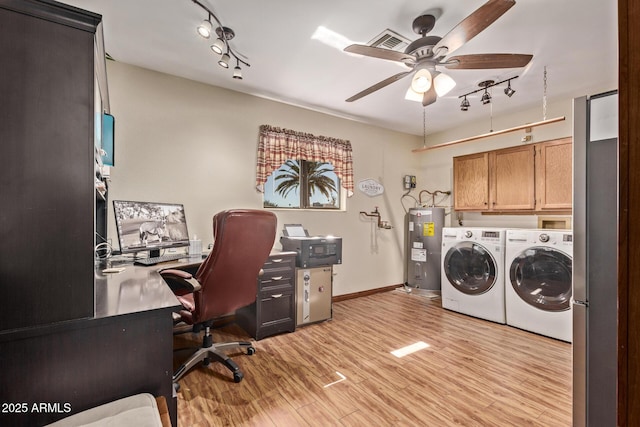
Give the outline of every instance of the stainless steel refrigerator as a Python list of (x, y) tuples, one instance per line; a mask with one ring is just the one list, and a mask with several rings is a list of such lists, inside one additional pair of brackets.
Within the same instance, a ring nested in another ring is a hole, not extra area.
[(617, 332), (617, 261), (618, 219), (618, 97), (616, 91), (574, 99), (573, 108), (574, 193), (573, 198), (573, 348), (573, 426), (616, 426)]

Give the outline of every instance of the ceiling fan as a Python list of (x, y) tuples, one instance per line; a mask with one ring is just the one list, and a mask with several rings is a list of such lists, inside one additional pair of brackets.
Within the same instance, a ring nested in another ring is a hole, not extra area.
[(443, 96), (454, 87), (455, 83), (451, 77), (436, 70), (436, 66), (451, 69), (487, 69), (523, 67), (529, 63), (534, 55), (497, 53), (491, 54), (471, 54), (447, 57), (494, 22), (515, 4), (515, 0), (490, 0), (469, 15), (443, 37), (427, 35), (435, 26), (436, 16), (429, 14), (422, 15), (413, 20), (413, 30), (421, 36), (407, 46), (404, 53), (388, 49), (356, 44), (346, 47), (344, 51), (381, 59), (400, 62), (406, 65), (410, 70), (399, 73), (379, 82), (347, 99), (346, 102), (353, 102), (409, 75), (413, 74), (410, 90), (422, 95), (422, 103), (424, 107), (435, 102), (438, 96)]

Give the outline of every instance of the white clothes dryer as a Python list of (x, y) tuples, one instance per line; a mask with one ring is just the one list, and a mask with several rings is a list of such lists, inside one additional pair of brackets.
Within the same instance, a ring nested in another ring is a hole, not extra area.
[(443, 244), (441, 269), (441, 295), (443, 308), (498, 323), (505, 324), (504, 275), (504, 254), (506, 230), (495, 228), (457, 228), (448, 227), (443, 229)]
[(505, 279), (506, 324), (567, 342), (572, 342), (572, 314), (571, 310), (572, 280), (573, 235), (571, 230), (507, 230), (505, 264), (506, 270)]

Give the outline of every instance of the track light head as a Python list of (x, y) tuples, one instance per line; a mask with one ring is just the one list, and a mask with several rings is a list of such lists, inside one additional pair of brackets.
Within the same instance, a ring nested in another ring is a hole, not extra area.
[(235, 69), (234, 67), (233, 78), (235, 79), (242, 80), (243, 78), (241, 69), (239, 65), (236, 65)]
[(221, 38), (218, 38), (210, 47), (212, 51), (216, 53), (221, 55), (224, 51), (225, 43)]
[(508, 87), (504, 89), (504, 93), (509, 97), (511, 97), (515, 92), (515, 90), (511, 88), (510, 84), (510, 80), (508, 83)]
[(485, 91), (482, 96), (481, 99), (482, 104), (485, 105), (490, 103), (491, 101), (491, 96), (485, 88)]
[(210, 37), (212, 29), (211, 16), (210, 16), (200, 24), (197, 28), (197, 33), (202, 37), (206, 39)]
[(218, 62), (219, 65), (224, 68), (229, 68), (229, 63), (230, 57), (228, 53), (224, 53)]
[(466, 97), (465, 95), (464, 98), (460, 105), (461, 111), (468, 111), (470, 104), (470, 103)]

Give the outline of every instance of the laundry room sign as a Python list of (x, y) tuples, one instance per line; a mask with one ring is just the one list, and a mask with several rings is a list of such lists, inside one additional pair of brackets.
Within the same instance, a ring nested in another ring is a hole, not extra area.
[(358, 182), (358, 189), (365, 194), (371, 197), (380, 195), (384, 193), (384, 189), (383, 185), (374, 179), (371, 178), (369, 179), (362, 180)]

